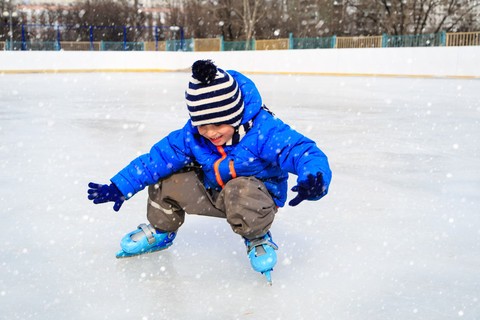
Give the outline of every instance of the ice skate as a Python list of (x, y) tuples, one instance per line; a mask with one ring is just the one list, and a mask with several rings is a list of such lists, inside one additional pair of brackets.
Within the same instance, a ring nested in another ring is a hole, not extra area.
[(166, 249), (173, 244), (173, 241), (176, 235), (176, 232), (166, 232), (158, 233), (156, 229), (153, 226), (144, 224), (140, 224), (137, 229), (129, 233), (123, 237), (120, 244), (122, 249), (116, 253), (116, 258), (123, 258), (130, 257), (162, 250)]
[(272, 285), (271, 272), (277, 261), (277, 256), (275, 251), (279, 247), (273, 242), (270, 231), (262, 237), (251, 240), (245, 239), (245, 244), (247, 247), (247, 253), (251, 263), (253, 269), (258, 272), (264, 274), (266, 278), (269, 285)]

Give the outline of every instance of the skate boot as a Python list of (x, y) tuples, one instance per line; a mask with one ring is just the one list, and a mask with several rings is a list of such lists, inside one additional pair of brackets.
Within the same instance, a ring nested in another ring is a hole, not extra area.
[(278, 250), (278, 246), (272, 241), (271, 233), (268, 232), (262, 237), (251, 240), (245, 239), (245, 244), (247, 248), (247, 253), (251, 263), (253, 269), (258, 272), (264, 274), (267, 280), (269, 285), (272, 285), (271, 272), (277, 261), (277, 256), (275, 250)]
[(137, 229), (129, 233), (123, 237), (120, 244), (122, 249), (116, 255), (117, 258), (124, 258), (153, 252), (163, 250), (171, 246), (177, 232), (158, 232), (152, 225), (140, 224)]

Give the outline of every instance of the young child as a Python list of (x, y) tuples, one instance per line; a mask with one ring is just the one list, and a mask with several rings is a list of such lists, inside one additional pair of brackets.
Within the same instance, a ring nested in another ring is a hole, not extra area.
[(278, 248), (269, 232), (278, 208), (283, 207), (286, 201), (288, 172), (297, 175), (297, 185), (291, 189), (299, 194), (288, 203), (294, 207), (304, 200), (318, 200), (326, 195), (332, 177), (327, 158), (314, 142), (292, 129), (271, 113), (263, 104), (259, 93), (253, 82), (239, 72), (217, 68), (211, 60), (199, 60), (192, 65), (192, 76), (185, 94), (190, 118), (183, 128), (172, 132), (153, 146), (149, 153), (139, 156), (112, 178), (109, 185), (89, 183), (88, 198), (95, 203), (114, 202), (114, 210), (118, 212), (124, 201), (148, 186), (147, 218), (150, 224), (143, 224), (123, 237), (118, 257), (126, 257), (161, 250), (170, 246), (184, 221), (185, 213), (225, 218), (234, 232), (244, 238), (249, 259), (254, 270), (263, 273), (271, 284), (271, 272), (277, 261), (276, 252)]

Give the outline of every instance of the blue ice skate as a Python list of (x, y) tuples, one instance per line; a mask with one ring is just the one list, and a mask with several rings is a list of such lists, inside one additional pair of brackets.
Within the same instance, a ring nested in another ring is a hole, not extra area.
[(275, 250), (278, 250), (278, 246), (273, 242), (270, 231), (262, 237), (251, 240), (245, 239), (245, 244), (247, 247), (247, 253), (251, 263), (253, 269), (258, 272), (264, 274), (267, 280), (269, 285), (272, 285), (271, 272), (277, 261), (277, 256)]
[(123, 237), (120, 243), (122, 250), (118, 251), (116, 255), (117, 258), (123, 258), (130, 257), (162, 250), (166, 249), (173, 244), (173, 241), (176, 235), (176, 232), (169, 232), (157, 233), (156, 229), (153, 226), (144, 224), (140, 224), (137, 229), (129, 233)]

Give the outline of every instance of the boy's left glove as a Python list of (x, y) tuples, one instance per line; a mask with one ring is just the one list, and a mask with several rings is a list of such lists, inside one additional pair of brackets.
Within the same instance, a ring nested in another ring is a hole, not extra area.
[(289, 202), (289, 206), (294, 206), (298, 205), (301, 201), (306, 200), (318, 200), (327, 194), (329, 188), (325, 185), (322, 174), (319, 171), (316, 175), (310, 174), (307, 176), (307, 180), (301, 181), (298, 182), (298, 185), (294, 186), (291, 190), (299, 193), (296, 197)]
[(113, 208), (115, 211), (119, 211), (122, 205), (125, 200), (125, 198), (116, 185), (112, 183), (109, 185), (103, 185), (91, 182), (88, 185), (89, 189), (88, 190), (88, 199), (93, 201), (96, 204), (108, 202), (110, 201), (115, 203)]

